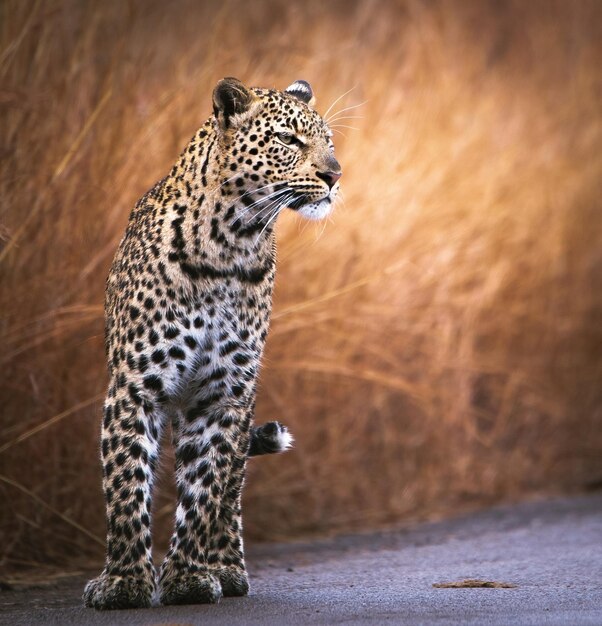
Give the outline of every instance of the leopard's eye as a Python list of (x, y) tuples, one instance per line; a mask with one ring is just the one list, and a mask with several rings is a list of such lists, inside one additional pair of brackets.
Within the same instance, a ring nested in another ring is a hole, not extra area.
[(301, 141), (292, 133), (288, 132), (280, 132), (275, 134), (279, 141), (285, 145), (303, 145)]

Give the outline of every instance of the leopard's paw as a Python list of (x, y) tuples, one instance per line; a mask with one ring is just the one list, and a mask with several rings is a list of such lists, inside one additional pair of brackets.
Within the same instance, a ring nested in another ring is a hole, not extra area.
[(160, 600), (163, 605), (208, 604), (218, 603), (222, 596), (222, 590), (219, 579), (215, 576), (207, 572), (185, 572), (163, 577), (160, 584)]
[(244, 596), (249, 593), (249, 582), (247, 573), (243, 568), (236, 566), (231, 565), (223, 566), (210, 571), (211, 573), (219, 579), (224, 597), (233, 597)]
[(138, 608), (151, 608), (155, 585), (154, 580), (134, 575), (110, 575), (104, 572), (99, 577), (88, 582), (84, 590), (83, 599), (86, 607), (101, 610), (129, 609)]

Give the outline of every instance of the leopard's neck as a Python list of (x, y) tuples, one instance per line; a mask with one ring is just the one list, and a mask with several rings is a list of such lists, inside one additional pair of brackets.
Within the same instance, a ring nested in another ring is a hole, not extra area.
[(239, 182), (225, 163), (221, 162), (218, 136), (211, 122), (207, 122), (192, 139), (163, 183), (159, 198), (162, 240), (167, 251), (167, 263), (176, 265), (189, 277), (226, 275), (230, 271), (253, 280), (272, 270), (275, 261), (274, 222), (270, 198), (261, 198), (262, 190), (249, 189)]

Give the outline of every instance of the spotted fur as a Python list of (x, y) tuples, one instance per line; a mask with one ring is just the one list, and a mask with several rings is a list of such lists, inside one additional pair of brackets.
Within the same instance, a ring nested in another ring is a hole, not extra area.
[(157, 587), (151, 552), (151, 492), (163, 429), (170, 420), (175, 451), (178, 499), (174, 535), (159, 574), (159, 597), (164, 604), (217, 602), (222, 595), (245, 595), (249, 589), (243, 554), (241, 511), (241, 492), (248, 455), (282, 451), (292, 443), (286, 428), (275, 422), (252, 429), (258, 371), (269, 324), (275, 268), (274, 220), (287, 207), (313, 220), (328, 215), (336, 195), (340, 173), (327, 124), (313, 109), (313, 94), (308, 84), (299, 80), (284, 92), (246, 87), (230, 77), (219, 82), (213, 93), (213, 114), (192, 139), (167, 177), (156, 184), (136, 205), (110, 271), (106, 293), (106, 346), (110, 379), (102, 426), (103, 484), (107, 509), (107, 556), (104, 572), (85, 587), (85, 606), (103, 609), (150, 607)]

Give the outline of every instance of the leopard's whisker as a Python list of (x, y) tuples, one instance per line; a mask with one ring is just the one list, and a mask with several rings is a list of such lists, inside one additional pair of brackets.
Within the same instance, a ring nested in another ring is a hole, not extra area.
[(344, 120), (349, 120), (354, 119), (352, 120), (359, 119), (364, 119), (364, 116), (348, 116), (344, 115), (342, 116), (338, 116), (334, 118), (329, 122), (329, 126), (334, 123), (337, 122)]
[[(265, 195), (261, 195), (258, 199), (251, 204), (246, 206), (244, 211), (239, 215), (243, 215), (247, 210), (260, 203), (267, 200), (275, 194), (282, 190), (278, 189), (276, 191), (270, 192)], [(240, 195), (230, 204), (228, 208), (236, 206), (239, 201), (246, 195), (250, 195), (256, 191), (262, 190), (270, 186), (275, 186), (275, 184), (271, 185), (267, 185), (252, 192), (245, 192)]]
[[(242, 211), (237, 214), (237, 221), (257, 206), (263, 203), (266, 203), (266, 206), (270, 206), (271, 201), (287, 191), (285, 190), (280, 190), (258, 200), (247, 207)], [(258, 211), (258, 215), (262, 211), (265, 207), (263, 207)]]
[[(256, 216), (257, 219), (262, 219), (266, 213), (269, 213), (271, 208), (286, 197), (286, 193), (285, 196), (283, 196), (273, 199), (268, 206), (264, 207), (258, 211), (257, 215)], [(290, 193), (290, 190), (284, 190), (289, 193)]]
[(338, 120), (342, 120), (346, 119), (351, 120), (362, 120), (367, 116), (363, 115), (341, 115), (342, 112), (332, 116), (328, 121), (329, 125), (331, 122), (335, 122)]
[(324, 118), (327, 123), (333, 118), (337, 115), (346, 111), (357, 108), (361, 106), (362, 106), (368, 102), (368, 100), (363, 101), (363, 102), (340, 109), (334, 113), (328, 118)]
[(285, 206), (288, 201), (294, 197), (294, 193), (291, 193), (288, 197), (281, 201), (279, 205), (274, 209), (273, 213), (268, 220), (263, 228), (260, 232), (256, 240), (256, 244), (258, 242), (261, 236), (266, 229), (270, 224), (279, 214), (281, 209)]
[[(283, 190), (288, 186), (284, 183), (279, 181), (277, 182), (268, 184), (251, 191), (246, 191), (239, 195), (235, 201), (233, 202), (231, 206), (234, 206), (240, 199), (246, 195), (251, 195), (261, 191), (269, 187), (273, 187), (279, 185), (284, 185)], [(278, 189), (273, 192), (271, 192), (264, 196), (262, 196), (256, 201), (251, 205), (249, 205), (245, 208), (250, 208), (254, 205), (259, 203), (267, 199), (272, 195), (282, 190)]]
[(273, 211), (277, 211), (282, 203), (288, 201), (288, 196), (277, 198), (268, 204), (269, 205), (261, 209), (255, 217), (257, 221), (261, 221), (265, 219), (266, 215), (269, 215), (268, 222), (271, 217)]
[(330, 112), (333, 108), (341, 99), (347, 95), (357, 87), (357, 85), (354, 85), (353, 87), (341, 95), (333, 102), (322, 116), (322, 118), (326, 120), (327, 122), (327, 117)]
[(278, 181), (273, 183), (269, 183), (258, 188), (250, 191), (246, 191), (242, 193), (239, 197), (240, 198), (246, 194), (254, 194), (267, 188), (279, 185), (285, 185), (287, 184), (282, 181)]
[[(252, 209), (256, 206), (264, 202), (268, 202), (268, 206), (271, 206), (270, 201), (289, 191), (287, 187), (284, 189), (278, 190), (261, 198), (245, 208), (244, 210), (238, 213), (235, 221), (238, 221)], [(257, 213), (256, 217), (258, 217), (264, 209), (263, 207)]]
[(337, 124), (330, 127), (334, 129), (337, 128), (346, 128), (356, 130), (360, 130), (359, 128), (347, 125), (341, 124)]

